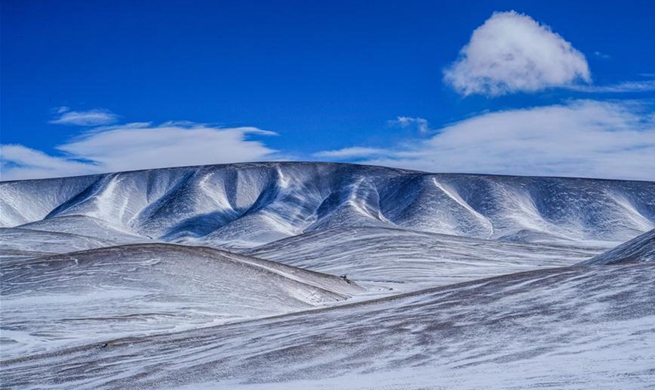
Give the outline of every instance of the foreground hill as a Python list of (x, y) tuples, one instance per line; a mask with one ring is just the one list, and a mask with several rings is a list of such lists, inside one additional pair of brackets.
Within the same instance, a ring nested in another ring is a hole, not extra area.
[(135, 244), (109, 247), (28, 259), (0, 260), (2, 315), (2, 359), (105, 338), (109, 335), (115, 337), (192, 328), (241, 319), (287, 313), (342, 301), (364, 291), (355, 284), (335, 277), (254, 258), (208, 248), (161, 244)]
[(159, 388), (212, 389), (218, 388), (273, 389), (339, 388), (344, 389), (477, 389), (481, 388), (618, 389), (649, 388), (655, 381), (655, 338), (652, 333), (655, 320), (655, 264), (642, 263), (612, 267), (570, 267), (519, 273), (437, 288), (391, 298), (277, 317), (150, 337), (106, 338), (109, 346), (102, 348), (96, 343), (27, 358), (2, 361), (0, 369), (4, 385), (9, 387), (70, 388)]
[[(59, 232), (75, 233), (70, 229), (84, 230), (87, 224), (98, 230), (98, 221), (109, 229), (128, 235), (163, 241), (246, 248), (260, 245), (295, 235), (334, 228), (367, 226), (405, 229), (476, 238), (526, 242), (583, 241), (594, 240), (622, 242), (655, 227), (655, 182), (449, 174), (435, 174), (378, 167), (321, 163), (254, 163), (150, 170), (90, 176), (0, 183), (0, 226), (11, 227), (22, 226), (37, 230), (51, 230), (54, 225)], [(84, 217), (72, 227), (57, 220)]]

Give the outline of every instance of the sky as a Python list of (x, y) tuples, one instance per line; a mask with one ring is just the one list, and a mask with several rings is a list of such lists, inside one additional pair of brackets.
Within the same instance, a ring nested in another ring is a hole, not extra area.
[(67, 176), (162, 167), (254, 161), (332, 161), (391, 166), (425, 171), (655, 180), (655, 22), (655, 4), (650, 0), (577, 2), (565, 1), (207, 1), (91, 1), (1, 0), (0, 69), (0, 180)]

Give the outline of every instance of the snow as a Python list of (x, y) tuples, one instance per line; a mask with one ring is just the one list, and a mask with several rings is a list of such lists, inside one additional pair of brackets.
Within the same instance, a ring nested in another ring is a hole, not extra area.
[[(112, 340), (106, 349), (96, 343), (21, 360), (4, 361), (0, 372), (7, 386), (19, 386), (33, 381), (43, 388), (73, 387), (80, 388), (154, 388), (204, 385), (208, 388), (271, 388), (277, 383), (279, 388), (327, 388), (341, 384), (350, 389), (391, 388), (489, 387), (498, 388), (642, 388), (655, 382), (655, 336), (652, 325), (655, 320), (655, 288), (652, 283), (654, 265), (632, 264), (618, 267), (572, 267), (526, 272), (431, 289), (402, 296), (271, 318), (167, 334)], [(69, 375), (62, 378), (64, 368)]]
[(293, 388), (396, 389), (487, 388), (642, 389), (655, 383), (655, 291), (654, 278), (655, 186), (653, 182), (426, 173), (378, 167), (321, 163), (251, 163), (149, 170), (80, 177), (0, 183), (0, 375), (2, 388), (241, 388), (246, 389)]
[(547, 267), (556, 267), (572, 265), (589, 258), (606, 248), (556, 244), (530, 244), (478, 239), (396, 229), (373, 227), (335, 229), (307, 233), (271, 243), (243, 252), (249, 255), (320, 272), (339, 275), (346, 274), (363, 285), (392, 288), (397, 292), (405, 292), (503, 274)]
[[(235, 320), (297, 311), (344, 300), (362, 291), (356, 284), (349, 284), (337, 277), (325, 275), (208, 248), (188, 247), (166, 244), (136, 244), (110, 247), (30, 259), (4, 260), (0, 262), (2, 306), (3, 357), (10, 358), (28, 353), (43, 352), (62, 345), (65, 339), (70, 344), (102, 339), (108, 334), (125, 336), (204, 326)], [(12, 338), (11, 334), (20, 334), (22, 339), (29, 338), (30, 342), (25, 344)]]
[(584, 265), (597, 265), (618, 264), (632, 262), (655, 262), (655, 229), (637, 237), (610, 250), (600, 254), (582, 263)]
[(100, 219), (115, 229), (147, 238), (168, 241), (196, 241), (225, 246), (253, 247), (302, 233), (333, 228), (368, 226), (398, 228), (484, 239), (510, 237), (524, 241), (572, 241), (602, 240), (618, 244), (655, 227), (655, 183), (650, 182), (444, 174), (431, 174), (377, 167), (336, 164), (302, 163), (252, 163), (139, 171), (84, 177), (0, 183), (0, 226), (9, 227), (67, 216), (84, 216)]

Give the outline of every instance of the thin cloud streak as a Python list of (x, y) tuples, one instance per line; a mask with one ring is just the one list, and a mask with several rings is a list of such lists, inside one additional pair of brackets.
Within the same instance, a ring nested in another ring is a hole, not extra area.
[(365, 147), (350, 147), (337, 150), (327, 151), (318, 152), (313, 154), (314, 157), (325, 158), (354, 158), (369, 157), (377, 155), (386, 155), (389, 151), (385, 149)]
[(68, 107), (61, 107), (55, 111), (60, 115), (59, 117), (49, 121), (50, 124), (68, 125), (77, 126), (95, 126), (106, 125), (114, 123), (118, 120), (118, 116), (112, 113), (111, 111), (103, 109), (96, 109), (85, 111), (70, 111)]
[(655, 91), (655, 80), (648, 80), (646, 81), (630, 81), (607, 85), (577, 85), (568, 87), (568, 89), (575, 91), (589, 93), (634, 93)]

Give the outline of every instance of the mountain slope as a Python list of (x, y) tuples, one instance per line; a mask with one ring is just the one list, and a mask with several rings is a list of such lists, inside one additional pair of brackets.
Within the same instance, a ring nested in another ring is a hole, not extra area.
[(208, 248), (161, 244), (136, 244), (110, 247), (28, 259), (4, 260), (0, 263), (2, 311), (2, 357), (6, 358), (30, 352), (46, 350), (114, 335), (131, 335), (198, 327), (238, 319), (271, 315), (307, 309), (325, 304), (339, 302), (364, 291), (355, 284), (347, 282), (337, 277), (299, 269), (271, 262)]
[(25, 258), (38, 257), (53, 254), (111, 246), (112, 242), (99, 239), (92, 237), (60, 232), (42, 231), (38, 231), (22, 228), (0, 228), (0, 259), (16, 257), (27, 257)]
[(547, 267), (561, 267), (575, 264), (600, 252), (604, 248), (578, 247), (566, 245), (527, 244), (460, 237), (407, 230), (375, 227), (339, 228), (311, 232), (273, 242), (244, 252), (246, 254), (294, 266), (337, 275), (343, 274), (363, 285), (380, 286), (403, 292), (415, 291), (420, 289), (472, 280), (497, 275)]
[(620, 264), (634, 262), (655, 262), (655, 229), (637, 237), (610, 250), (600, 254), (586, 261), (581, 263), (581, 265), (595, 265)]
[(13, 227), (44, 220), (75, 216), (91, 217), (102, 221), (121, 231), (147, 238), (172, 242), (197, 242), (217, 246), (252, 247), (303, 233), (343, 227), (389, 227), (477, 238), (533, 242), (579, 241), (592, 240), (623, 242), (655, 227), (655, 183), (649, 182), (447, 174), (432, 174), (378, 167), (321, 163), (254, 163), (150, 170), (81, 177), (0, 183), (0, 226)]

